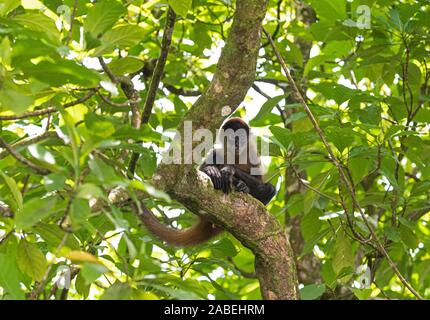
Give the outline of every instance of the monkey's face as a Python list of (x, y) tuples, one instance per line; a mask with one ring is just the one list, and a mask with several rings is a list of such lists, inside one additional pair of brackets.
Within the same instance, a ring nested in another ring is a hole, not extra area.
[(228, 135), (227, 133), (227, 139), (228, 149), (232, 150), (234, 147), (235, 154), (240, 154), (244, 151), (247, 150), (248, 140), (248, 133), (243, 129), (238, 129), (240, 130), (232, 131), (232, 129)]

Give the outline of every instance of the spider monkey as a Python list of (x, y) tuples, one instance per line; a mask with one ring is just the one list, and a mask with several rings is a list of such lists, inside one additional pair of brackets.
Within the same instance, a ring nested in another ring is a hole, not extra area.
[[(225, 122), (220, 131), (219, 138), (226, 139), (226, 143), (220, 142), (227, 147), (214, 148), (209, 154), (199, 169), (210, 177), (215, 189), (220, 190), (227, 194), (233, 190), (241, 192), (248, 193), (260, 201), (266, 206), (276, 193), (274, 186), (269, 183), (264, 183), (262, 175), (254, 174), (254, 170), (261, 168), (260, 158), (257, 154), (255, 143), (250, 138), (250, 128), (241, 118), (232, 118)], [(182, 230), (173, 229), (161, 223), (149, 209), (142, 205), (141, 207), (142, 211), (139, 215), (142, 221), (149, 231), (158, 238), (173, 246), (186, 247), (204, 243), (222, 231), (222, 228), (214, 225), (205, 218), (199, 216), (199, 221), (194, 225), (189, 228)]]

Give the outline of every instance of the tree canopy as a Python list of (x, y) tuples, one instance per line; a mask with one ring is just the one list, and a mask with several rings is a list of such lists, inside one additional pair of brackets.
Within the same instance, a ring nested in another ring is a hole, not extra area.
[[(0, 299), (415, 299), (430, 298), (430, 86), (430, 3), (426, 0), (98, 0), (3, 0), (0, 4)], [(204, 127), (214, 132), (229, 115), (244, 117), (259, 135), (261, 143), (269, 142), (270, 157), (262, 158), (267, 166), (266, 179), (277, 187), (277, 195), (266, 208), (249, 196), (237, 192), (226, 197), (198, 175), (195, 165), (161, 164), (161, 154), (171, 145), (174, 129), (183, 132), (184, 121), (191, 120), (195, 129)], [(194, 224), (199, 214), (228, 230), (205, 244), (189, 248), (172, 248), (151, 235), (143, 226), (133, 206), (141, 201), (172, 228), (185, 228)]]

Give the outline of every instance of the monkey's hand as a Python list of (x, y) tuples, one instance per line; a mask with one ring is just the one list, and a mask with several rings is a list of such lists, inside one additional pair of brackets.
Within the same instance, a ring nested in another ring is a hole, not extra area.
[(235, 190), (239, 192), (248, 193), (250, 193), (250, 189), (245, 182), (241, 180), (237, 180), (237, 182), (235, 184)]
[(233, 178), (235, 171), (233, 166), (225, 166), (220, 170), (221, 176), (221, 184), (223, 192), (227, 194), (230, 192), (231, 192), (233, 183)]
[(218, 189), (222, 189), (221, 176), (220, 170), (215, 166), (207, 165), (209, 166), (202, 167), (201, 170), (203, 172), (210, 177), (215, 189), (220, 190)]

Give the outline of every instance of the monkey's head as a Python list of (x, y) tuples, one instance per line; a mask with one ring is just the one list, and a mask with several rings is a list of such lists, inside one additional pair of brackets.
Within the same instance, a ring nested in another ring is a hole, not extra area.
[(224, 132), (222, 133), (227, 140), (227, 147), (234, 147), (235, 153), (238, 154), (248, 149), (250, 129), (247, 123), (240, 118), (231, 118), (225, 122), (221, 128)]

